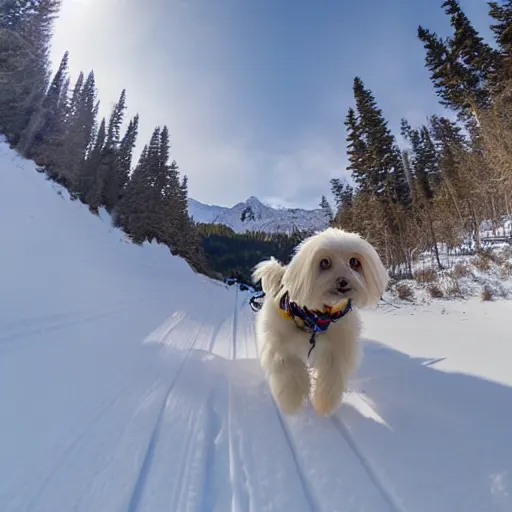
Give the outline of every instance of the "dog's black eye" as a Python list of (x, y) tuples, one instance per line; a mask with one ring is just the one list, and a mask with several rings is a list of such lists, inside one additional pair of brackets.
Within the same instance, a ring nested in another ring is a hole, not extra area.
[(331, 263), (329, 259), (325, 258), (323, 258), (320, 262), (320, 267), (322, 270), (326, 270), (330, 268), (331, 267)]
[(357, 258), (353, 257), (349, 259), (349, 265), (352, 269), (356, 270), (360, 268), (361, 267), (361, 263)]

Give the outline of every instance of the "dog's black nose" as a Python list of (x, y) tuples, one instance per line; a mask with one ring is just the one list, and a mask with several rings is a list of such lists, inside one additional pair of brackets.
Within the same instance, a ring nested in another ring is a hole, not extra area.
[(342, 278), (343, 279), (338, 280), (338, 287), (344, 289), (342, 288), (347, 288), (349, 284), (347, 280)]

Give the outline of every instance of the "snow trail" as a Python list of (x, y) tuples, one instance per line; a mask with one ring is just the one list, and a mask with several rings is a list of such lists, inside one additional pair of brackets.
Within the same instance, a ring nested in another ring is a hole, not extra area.
[(366, 512), (510, 512), (512, 508), (512, 349), (509, 324), (512, 304), (506, 301), (483, 304), (476, 300), (365, 312), (364, 358), (340, 410), (331, 418), (318, 418), (309, 404), (295, 416), (283, 416), (275, 405), (258, 362), (254, 333), (254, 314), (248, 305), (248, 294), (195, 274), (186, 263), (158, 245), (134, 246), (109, 225), (104, 213), (93, 217), (82, 204), (55, 193), (56, 186), (35, 172), (33, 164), (21, 159), (0, 143), (0, 218), (3, 236), (0, 264), (0, 506), (2, 512), (106, 511), (111, 512), (284, 512)]

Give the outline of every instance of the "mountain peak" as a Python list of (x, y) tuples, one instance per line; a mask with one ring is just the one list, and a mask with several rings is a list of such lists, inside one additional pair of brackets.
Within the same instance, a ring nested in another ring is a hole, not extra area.
[(250, 196), (245, 202), (248, 204), (252, 204), (263, 205), (263, 203), (255, 196)]
[[(269, 233), (291, 233), (295, 231), (315, 231), (327, 227), (328, 222), (322, 209), (308, 210), (297, 208), (292, 209), (286, 208), (274, 208), (263, 203), (255, 196), (250, 196), (246, 201), (238, 203), (230, 208), (213, 205), (207, 205), (191, 198), (189, 200), (189, 213), (196, 222), (222, 224), (231, 228), (236, 232), (241, 233), (251, 231), (263, 231)], [(247, 211), (249, 207), (251, 211)]]

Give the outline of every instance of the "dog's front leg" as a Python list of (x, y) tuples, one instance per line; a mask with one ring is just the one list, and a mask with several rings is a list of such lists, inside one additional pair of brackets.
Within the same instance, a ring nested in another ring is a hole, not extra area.
[(328, 415), (332, 413), (340, 403), (347, 384), (347, 377), (343, 367), (342, 361), (340, 356), (334, 352), (325, 349), (318, 357), (314, 364), (317, 375), (312, 400), (312, 404), (317, 413), (324, 415)]
[(310, 388), (310, 380), (308, 371), (303, 361), (296, 357), (288, 354), (284, 355), (275, 352), (269, 355), (266, 366), (268, 371), (269, 385), (271, 391), (280, 408), (283, 412), (288, 414), (297, 411), (302, 405), (305, 399), (309, 396)]

